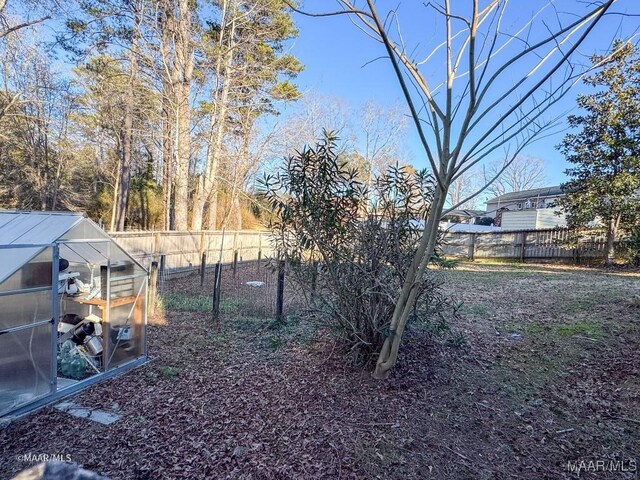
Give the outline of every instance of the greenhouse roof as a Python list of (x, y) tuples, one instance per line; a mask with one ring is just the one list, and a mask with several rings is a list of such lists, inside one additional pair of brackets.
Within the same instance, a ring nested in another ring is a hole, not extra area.
[(82, 213), (62, 212), (0, 211), (0, 245), (36, 245), (49, 244), (58, 239), (86, 217)]
[[(92, 231), (92, 238), (105, 239), (110, 238), (103, 231), (82, 213), (67, 212), (15, 211), (6, 211), (0, 210), (0, 284), (22, 266), (39, 254), (46, 246), (64, 238), (66, 234), (81, 223), (90, 227), (82, 231)], [(69, 260), (98, 263), (105, 260), (105, 254), (100, 251), (90, 244), (67, 244), (63, 242), (60, 254)]]

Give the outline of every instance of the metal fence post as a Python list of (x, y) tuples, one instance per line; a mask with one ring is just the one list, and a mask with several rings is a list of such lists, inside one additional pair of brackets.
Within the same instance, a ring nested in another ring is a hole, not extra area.
[(149, 281), (149, 299), (148, 301), (149, 315), (153, 316), (155, 312), (157, 292), (158, 270), (158, 261), (152, 261), (151, 264), (150, 274)]
[(238, 231), (234, 231), (233, 244), (233, 274), (235, 278), (237, 271), (238, 252), (237, 248), (238, 238)]
[(232, 265), (233, 269), (233, 273), (234, 277), (236, 276), (237, 272), (238, 254), (238, 250), (234, 250), (233, 259), (233, 263)]
[(202, 253), (201, 256), (200, 281), (202, 287), (204, 284), (206, 265), (206, 253)]
[(213, 307), (212, 312), (212, 316), (213, 320), (218, 320), (220, 313), (220, 301), (221, 279), (221, 262), (217, 262), (215, 267), (214, 280), (213, 299), (212, 305)]
[(261, 260), (262, 254), (262, 233), (259, 233), (258, 238), (258, 253), (257, 257), (258, 263), (258, 271), (259, 273)]
[(276, 321), (282, 321), (284, 318), (283, 312), (284, 296), (285, 266), (285, 260), (280, 260), (278, 264), (277, 294), (276, 301)]
[(206, 265), (206, 252), (205, 245), (206, 235), (204, 229), (200, 234), (199, 251), (201, 262), (200, 272), (201, 278), (201, 286), (203, 286), (204, 282), (205, 271)]

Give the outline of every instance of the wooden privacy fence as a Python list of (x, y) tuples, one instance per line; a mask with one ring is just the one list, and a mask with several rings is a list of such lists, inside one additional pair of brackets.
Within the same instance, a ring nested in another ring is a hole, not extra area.
[(603, 232), (595, 231), (588, 235), (583, 235), (577, 243), (569, 244), (571, 233), (568, 229), (547, 229), (539, 230), (498, 231), (490, 232), (444, 232), (441, 246), (443, 253), (447, 256), (475, 259), (513, 259), (522, 261), (527, 260), (553, 260), (570, 261), (576, 263), (587, 262), (602, 258), (606, 255), (606, 236)]
[(114, 232), (110, 235), (127, 251), (143, 265), (148, 268), (153, 261), (158, 262), (161, 270), (165, 275), (187, 272), (200, 269), (202, 265), (207, 266), (212, 266), (220, 260), (222, 264), (235, 264), (242, 262), (259, 260), (274, 254), (268, 232), (258, 231), (197, 231), (189, 232), (167, 231), (141, 231), (137, 232)]
[[(274, 252), (268, 231), (199, 231), (193, 232), (159, 231), (153, 232), (141, 231), (137, 232), (115, 232), (110, 235), (143, 265), (148, 268), (154, 260), (164, 275), (169, 275), (202, 269), (201, 265), (213, 267), (220, 259), (222, 264), (236, 264), (241, 262), (254, 261), (273, 256)], [(558, 260), (578, 263), (596, 260), (604, 257), (606, 253), (606, 235), (599, 230), (583, 236), (576, 244), (568, 244), (571, 233), (568, 229), (547, 229), (488, 232), (447, 232), (443, 234), (441, 248), (446, 256), (474, 259)]]

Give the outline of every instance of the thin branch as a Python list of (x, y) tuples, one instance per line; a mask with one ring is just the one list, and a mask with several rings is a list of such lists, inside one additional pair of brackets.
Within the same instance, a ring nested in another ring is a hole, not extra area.
[(46, 16), (33, 21), (27, 22), (10, 27), (6, 30), (0, 33), (0, 39), (4, 38), (11, 33), (24, 28), (35, 25), (51, 18), (51, 16)]

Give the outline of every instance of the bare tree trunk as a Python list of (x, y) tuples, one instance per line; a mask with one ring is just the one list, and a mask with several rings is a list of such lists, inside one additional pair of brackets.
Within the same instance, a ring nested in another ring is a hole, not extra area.
[(168, 0), (164, 0), (162, 4), (161, 36), (162, 82), (162, 152), (163, 164), (162, 169), (163, 205), (163, 225), (166, 230), (173, 229), (173, 211), (172, 196), (173, 174), (173, 154), (174, 144), (173, 139), (174, 113), (172, 82), (168, 67), (172, 64), (170, 43), (173, 33), (173, 15)]
[(207, 229), (214, 230), (217, 224), (218, 206), (218, 195), (219, 181), (217, 177), (222, 154), (222, 147), (226, 126), (227, 105), (231, 83), (231, 71), (235, 46), (235, 38), (237, 5), (236, 0), (224, 1), (223, 24), (220, 41), (223, 51), (216, 61), (216, 83), (222, 81), (222, 89), (216, 87), (214, 101), (215, 113), (212, 117), (207, 156), (207, 167), (205, 175), (204, 190), (208, 207)]
[(120, 189), (118, 200), (117, 219), (117, 229), (124, 232), (130, 193), (133, 142), (133, 121), (135, 102), (135, 84), (138, 72), (137, 65), (139, 26), (140, 21), (135, 0), (132, 5), (134, 9), (134, 28), (131, 48), (130, 53), (130, 62), (129, 77), (126, 92), (123, 131), (122, 159), (120, 163), (119, 179)]
[(111, 216), (110, 223), (109, 231), (113, 232), (115, 229), (118, 205), (119, 181), (120, 177), (118, 173), (120, 170), (120, 164), (121, 160), (118, 156), (118, 165), (116, 170), (115, 179), (114, 189), (113, 193), (112, 212)]
[(116, 197), (118, 202), (116, 226), (118, 231), (124, 231), (129, 198), (131, 175), (132, 151), (133, 110), (133, 90), (127, 92), (125, 105), (125, 109), (123, 131), (123, 142), (122, 155), (119, 164), (120, 165), (118, 182), (120, 187), (119, 195)]
[(175, 59), (172, 79), (173, 89), (176, 94), (176, 169), (174, 181), (175, 229), (180, 230), (188, 230), (188, 212), (189, 200), (188, 177), (190, 158), (190, 122), (191, 118), (190, 101), (190, 90), (193, 68), (194, 57), (191, 39), (191, 13), (189, 0), (179, 0), (179, 18), (177, 22), (177, 29), (175, 39)]
[(196, 231), (202, 230), (203, 224), (203, 215), (205, 195), (204, 190), (205, 175), (196, 175), (193, 195), (191, 218), (191, 230)]
[(236, 189), (236, 193), (232, 201), (232, 207), (235, 213), (235, 230), (242, 230), (243, 225), (242, 224), (242, 210), (239, 198), (238, 192)]
[[(173, 227), (173, 217), (172, 213), (173, 209), (172, 200), (173, 170), (173, 150), (174, 146), (173, 137), (173, 129), (174, 117), (170, 99), (168, 93), (163, 94), (162, 118), (163, 124), (162, 142), (163, 160), (162, 170), (163, 204), (163, 225), (166, 230), (171, 230)], [(167, 92), (170, 87), (167, 85)]]
[(418, 290), (414, 287), (423, 275), (434, 253), (438, 234), (438, 224), (441, 217), (446, 197), (446, 190), (437, 187), (433, 201), (427, 217), (422, 237), (410, 268), (407, 273), (399, 299), (394, 311), (390, 327), (390, 335), (386, 338), (379, 355), (373, 377), (379, 379), (387, 379), (397, 360), (398, 353), (406, 323), (413, 308)]
[[(55, 211), (57, 207), (58, 196), (60, 188), (60, 180), (62, 172), (63, 162), (62, 160), (59, 160), (56, 170), (56, 174), (54, 184), (54, 189), (52, 193), (51, 206), (51, 211)], [(64, 153), (61, 154), (64, 155)]]

